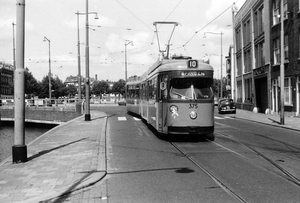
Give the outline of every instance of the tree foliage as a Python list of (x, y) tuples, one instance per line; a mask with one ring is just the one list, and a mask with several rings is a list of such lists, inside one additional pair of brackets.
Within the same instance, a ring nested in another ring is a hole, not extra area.
[(121, 79), (117, 82), (115, 82), (112, 88), (112, 93), (117, 94), (118, 94), (118, 93), (123, 95), (125, 92), (125, 84), (126, 84), (125, 80)]
[(38, 96), (40, 92), (40, 86), (39, 82), (35, 79), (31, 72), (30, 73), (28, 68), (26, 68), (25, 71), (25, 93), (27, 96), (27, 98), (31, 98), (35, 96)]
[(93, 85), (92, 89), (92, 93), (96, 95), (100, 95), (105, 93), (106, 94), (110, 93), (109, 89), (109, 85), (106, 81), (102, 80), (103, 81), (96, 81)]
[[(25, 70), (25, 93), (28, 99), (38, 96), (40, 98), (49, 98), (49, 79), (48, 75), (44, 76), (41, 81), (38, 81), (29, 70), (27, 67)], [(57, 76), (51, 76), (51, 98), (67, 97), (72, 98), (78, 93), (78, 89), (74, 85), (70, 85), (66, 86), (62, 80)], [(121, 79), (113, 84), (112, 90), (109, 87), (109, 83), (104, 80), (100, 81), (96, 81), (93, 85), (91, 89), (91, 93), (99, 96), (99, 95), (112, 93), (117, 94), (124, 94), (125, 90), (125, 80)], [(83, 86), (82, 91), (81, 90), (83, 96), (85, 92), (85, 86)], [(14, 89), (14, 85), (12, 82), (11, 87), (12, 91)]]

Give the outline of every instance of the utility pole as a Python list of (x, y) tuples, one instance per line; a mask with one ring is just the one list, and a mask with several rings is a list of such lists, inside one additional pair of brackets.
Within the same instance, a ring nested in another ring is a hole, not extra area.
[(283, 125), (284, 125), (284, 80), (285, 76), (284, 69), (284, 19), (283, 4), (283, 0), (281, 0), (281, 12), (280, 16), (281, 24), (281, 44), (281, 57), (280, 74), (280, 100), (281, 104), (280, 119), (280, 124)]
[(89, 68), (89, 32), (88, 15), (89, 15), (88, 8), (88, 0), (86, 0), (86, 42), (85, 53), (86, 61), (85, 59), (86, 70), (85, 87), (85, 93), (86, 101), (85, 99), (86, 104), (85, 117), (85, 121), (91, 121), (90, 108), (90, 88)]
[(12, 153), (13, 163), (19, 163), (27, 161), (27, 147), (25, 144), (25, 87), (24, 60), (24, 55), (25, 23), (25, 0), (17, 0), (16, 8), (17, 14), (17, 22), (16, 43), (17, 47), (16, 52), (16, 65), (14, 73), (14, 98), (15, 104), (14, 119), (15, 117), (14, 126), (14, 144), (12, 147)]
[(49, 106), (53, 106), (52, 105), (51, 99), (52, 101), (51, 92), (52, 92), (51, 87), (51, 59), (50, 52), (51, 54), (50, 46), (50, 42), (51, 42), (49, 38), (48, 40), (48, 38), (44, 36), (44, 40), (42, 40), (46, 42), (47, 40), (49, 44), (49, 70), (48, 74), (49, 86), (49, 98), (50, 102)]
[(16, 68), (16, 59), (15, 56), (16, 58), (15, 53), (16, 55), (15, 50), (15, 33), (14, 28), (16, 24), (14, 22), (12, 23), (13, 29), (13, 59), (14, 71)]
[(81, 103), (81, 67), (80, 52), (80, 38), (79, 33), (80, 35), (79, 28), (79, 12), (78, 10), (76, 14), (77, 16), (77, 27), (78, 43), (77, 42), (78, 49), (78, 93), (79, 103)]

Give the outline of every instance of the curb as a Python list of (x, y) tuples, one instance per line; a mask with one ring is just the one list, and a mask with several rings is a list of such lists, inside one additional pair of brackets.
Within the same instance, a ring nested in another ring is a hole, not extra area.
[(275, 127), (282, 128), (295, 131), (300, 131), (300, 129), (296, 129), (291, 126), (281, 125), (277, 125), (265, 122), (253, 120), (241, 117), (235, 116), (231, 116), (232, 118), (244, 120), (256, 123), (258, 123), (271, 126)]

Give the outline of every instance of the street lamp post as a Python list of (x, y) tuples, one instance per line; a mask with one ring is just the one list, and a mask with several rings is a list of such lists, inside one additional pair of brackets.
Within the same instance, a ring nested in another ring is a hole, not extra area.
[[(127, 40), (125, 40), (125, 83), (127, 83), (127, 45), (131, 44), (133, 47), (133, 41)], [(127, 90), (125, 87), (125, 99), (127, 95)]]
[(133, 47), (133, 41), (127, 40), (125, 40), (125, 82), (127, 82), (127, 45), (131, 44)]
[(281, 11), (281, 16), (280, 14), (281, 22), (281, 30), (280, 34), (281, 48), (281, 57), (280, 74), (280, 104), (281, 102), (280, 108), (281, 106), (280, 113), (280, 124), (283, 125), (284, 125), (285, 121), (284, 112), (284, 80), (285, 76), (284, 69), (284, 22), (283, 5), (283, 0), (281, 0), (281, 5), (280, 3)]
[(27, 162), (27, 147), (25, 141), (25, 98), (25, 89), (24, 84), (25, 78), (24, 61), (25, 39), (25, 0), (17, 0), (16, 8), (17, 18), (16, 41), (16, 65), (14, 73), (14, 100), (15, 104), (14, 115), (14, 144), (12, 147), (12, 155), (13, 163), (18, 163)]
[(42, 41), (46, 42), (44, 41), (48, 41), (49, 45), (49, 71), (48, 75), (49, 83), (49, 93), (50, 107), (52, 103), (51, 102), (51, 61), (50, 52), (51, 54), (50, 49), (50, 39), (48, 39), (48, 38), (44, 36), (44, 40)]
[[(77, 25), (78, 41), (77, 45), (78, 47), (78, 91), (79, 103), (81, 100), (81, 68), (80, 51), (80, 40), (79, 23), (79, 15), (86, 15), (86, 13), (79, 13), (79, 11), (76, 12), (78, 13), (74, 13), (77, 15)], [(95, 19), (98, 19), (97, 13), (95, 12), (91, 12), (88, 14), (96, 14)]]
[(85, 53), (86, 59), (85, 61), (86, 69), (85, 90), (86, 104), (85, 117), (85, 121), (91, 121), (90, 108), (90, 100), (89, 96), (90, 92), (90, 87), (89, 70), (89, 30), (88, 15), (90, 14), (88, 10), (88, 0), (86, 0), (86, 14), (85, 12), (86, 18), (86, 40)]
[(12, 24), (13, 28), (13, 60), (14, 70), (16, 69), (16, 65), (15, 50), (15, 33), (14, 29), (15, 31), (14, 26), (17, 25), (13, 22)]
[(222, 51), (222, 35), (225, 34), (221, 31), (220, 33), (210, 32), (206, 32), (203, 34), (213, 34), (220, 35), (221, 37), (221, 43), (220, 41), (221, 45), (221, 62), (220, 71), (221, 79), (220, 84), (221, 88), (220, 97), (223, 98), (223, 90), (222, 92), (223, 88), (223, 84), (222, 83), (223, 81), (222, 76), (223, 78), (222, 73), (222, 62), (223, 58)]

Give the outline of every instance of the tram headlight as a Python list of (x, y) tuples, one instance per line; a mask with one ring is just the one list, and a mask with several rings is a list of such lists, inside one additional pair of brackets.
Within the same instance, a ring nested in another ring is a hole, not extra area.
[(169, 108), (170, 112), (174, 113), (172, 112), (178, 112), (178, 107), (175, 105), (171, 105)]
[(189, 115), (191, 119), (196, 119), (197, 117), (197, 113), (194, 111), (192, 111), (192, 113), (191, 111)]

